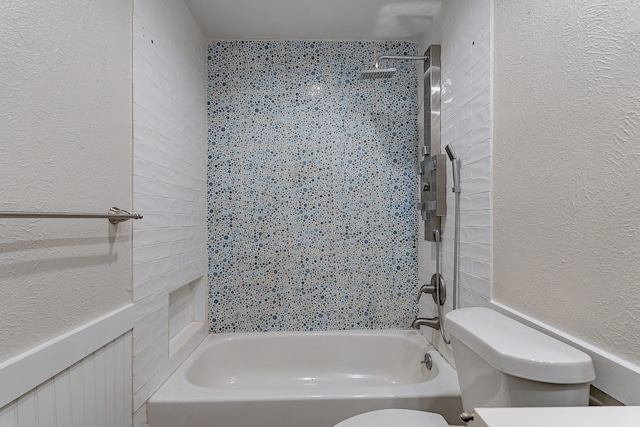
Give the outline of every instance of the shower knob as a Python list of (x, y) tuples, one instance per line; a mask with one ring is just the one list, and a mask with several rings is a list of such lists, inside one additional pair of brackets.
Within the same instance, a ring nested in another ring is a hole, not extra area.
[(430, 184), (431, 183), (428, 182), (424, 183), (423, 187), (423, 191), (429, 191), (430, 189)]

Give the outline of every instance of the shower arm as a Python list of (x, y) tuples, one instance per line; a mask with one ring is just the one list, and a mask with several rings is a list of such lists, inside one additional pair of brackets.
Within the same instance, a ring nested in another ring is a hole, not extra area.
[(375, 68), (379, 70), (379, 63), (381, 60), (390, 59), (411, 60), (417, 61), (420, 60), (425, 61), (429, 59), (429, 57), (427, 56), (402, 56), (386, 55), (382, 55), (377, 58), (375, 64)]

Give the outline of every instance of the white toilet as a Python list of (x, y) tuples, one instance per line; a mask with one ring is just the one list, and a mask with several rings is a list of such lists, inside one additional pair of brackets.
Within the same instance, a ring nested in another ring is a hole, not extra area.
[[(464, 308), (447, 313), (445, 327), (451, 338), (464, 411), (469, 412), (478, 407), (528, 407), (583, 406), (588, 405), (589, 393), (589, 383), (596, 378), (591, 359), (587, 354), (487, 308)], [(334, 427), (449, 427), (444, 418), (438, 414), (402, 409), (388, 409), (366, 413), (347, 419)]]

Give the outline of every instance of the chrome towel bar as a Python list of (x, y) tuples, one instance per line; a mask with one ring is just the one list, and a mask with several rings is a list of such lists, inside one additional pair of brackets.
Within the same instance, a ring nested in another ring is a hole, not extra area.
[(16, 211), (10, 212), (4, 211), (0, 211), (0, 218), (94, 218), (107, 219), (113, 224), (126, 221), (130, 219), (142, 219), (143, 215), (126, 211), (113, 206), (107, 214), (81, 213), (57, 212), (26, 212)]

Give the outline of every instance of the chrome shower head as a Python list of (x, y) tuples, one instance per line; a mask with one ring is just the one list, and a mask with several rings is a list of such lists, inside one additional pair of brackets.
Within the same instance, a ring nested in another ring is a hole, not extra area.
[(371, 79), (387, 79), (393, 76), (397, 72), (396, 68), (381, 69), (375, 68), (377, 69), (365, 70), (361, 71), (360, 78), (364, 80)]
[(384, 60), (390, 59), (405, 60), (419, 60), (424, 61), (429, 58), (426, 56), (401, 56), (387, 55), (383, 55), (378, 57), (375, 63), (375, 69), (367, 70), (363, 70), (360, 74), (360, 79), (387, 79), (393, 76), (397, 72), (396, 68), (392, 68), (382, 69), (379, 68), (379, 61)]

